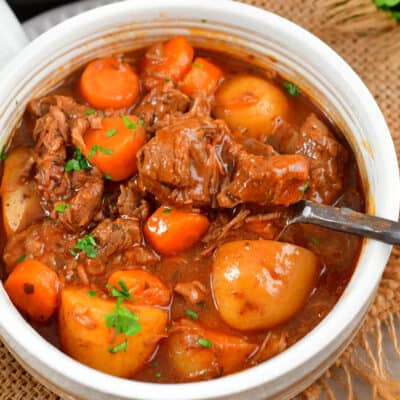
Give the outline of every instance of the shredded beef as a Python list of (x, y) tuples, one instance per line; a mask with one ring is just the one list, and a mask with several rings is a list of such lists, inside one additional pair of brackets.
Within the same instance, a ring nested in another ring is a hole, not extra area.
[(312, 114), (310, 114), (298, 132), (283, 121), (278, 121), (271, 138), (271, 143), (279, 152), (287, 154), (301, 154), (307, 156), (311, 161), (310, 182), (310, 186), (306, 193), (306, 197), (313, 201), (321, 203), (332, 204), (341, 192), (343, 188), (343, 184), (344, 170), (348, 156), (346, 149), (340, 144), (322, 121)]

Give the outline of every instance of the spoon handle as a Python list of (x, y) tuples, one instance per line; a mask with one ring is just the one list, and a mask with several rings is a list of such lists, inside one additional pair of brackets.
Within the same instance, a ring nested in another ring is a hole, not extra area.
[(317, 225), (333, 229), (339, 231), (353, 234), (378, 240), (387, 243), (396, 245), (400, 244), (400, 223), (393, 221), (357, 212), (349, 208), (337, 208), (330, 206), (322, 205), (307, 201), (302, 201), (295, 207), (298, 209), (290, 223), (298, 222)]

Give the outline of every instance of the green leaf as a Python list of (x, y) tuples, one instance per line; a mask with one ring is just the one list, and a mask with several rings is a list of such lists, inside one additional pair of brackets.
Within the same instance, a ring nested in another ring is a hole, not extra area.
[(167, 83), (171, 81), (171, 78), (167, 77), (165, 79), (164, 77), (164, 82)]
[(172, 212), (171, 208), (167, 207), (164, 207), (163, 211), (161, 212), (164, 214), (170, 214)]
[(104, 177), (106, 180), (112, 180), (112, 176), (109, 174), (105, 174)]
[(5, 161), (7, 157), (7, 152), (6, 154), (5, 146), (3, 146), (0, 153), (0, 161)]
[(71, 207), (71, 205), (67, 203), (61, 202), (56, 205), (55, 210), (60, 213), (63, 213), (66, 209), (70, 209)]
[(120, 351), (127, 351), (127, 342), (126, 340), (117, 345), (108, 349), (109, 352), (112, 353), (116, 353)]
[(159, 379), (160, 379), (162, 375), (161, 374), (160, 372), (157, 372), (155, 375), (156, 378)]
[(208, 20), (204, 18), (202, 19), (201, 20), (202, 23), (206, 23), (207, 21)]
[(18, 263), (22, 262), (26, 259), (26, 255), (22, 255), (16, 259), (16, 263)]
[(136, 129), (136, 123), (132, 122), (128, 117), (124, 116), (122, 116), (122, 119), (125, 125), (128, 129)]
[(106, 133), (105, 133), (107, 137), (111, 137), (115, 135), (117, 133), (117, 129), (115, 128), (113, 129), (109, 129), (111, 130), (106, 131)]
[(86, 115), (92, 115), (96, 113), (97, 112), (93, 109), (87, 109), (85, 112)]
[(125, 283), (121, 280), (119, 280), (118, 283), (120, 289), (119, 289), (113, 285), (109, 284), (105, 286), (111, 290), (111, 296), (118, 298), (122, 298), (124, 300), (132, 300), (132, 298), (129, 290)]
[(391, 14), (392, 17), (396, 20), (400, 21), (400, 0), (374, 0), (374, 2), (377, 7), (378, 8)]
[(88, 294), (90, 297), (95, 297), (97, 293), (96, 291), (89, 291)]
[(193, 62), (191, 65), (193, 66), (191, 67), (200, 68), (204, 68), (204, 65)]
[(144, 126), (145, 125), (145, 121), (141, 119), (140, 118), (138, 122), (139, 126)]
[(294, 83), (286, 81), (286, 82), (283, 83), (284, 88), (285, 88), (290, 96), (294, 97), (298, 95), (301, 91), (300, 90)]
[(79, 171), (82, 169), (91, 169), (91, 166), (78, 148), (76, 148), (74, 152), (73, 158), (66, 163), (64, 169), (66, 172), (75, 171)]
[(193, 320), (198, 320), (199, 317), (197, 313), (189, 309), (186, 309), (185, 312), (185, 314), (191, 318)]
[(98, 151), (106, 155), (111, 155), (113, 151), (112, 152), (112, 148), (107, 149), (99, 145), (95, 144), (96, 145), (93, 145), (88, 154), (88, 160), (90, 161), (92, 157), (93, 156), (97, 154), (97, 150)]
[(116, 305), (115, 311), (104, 316), (105, 320), (106, 326), (110, 328), (114, 328), (118, 334), (124, 334), (127, 336), (132, 336), (140, 332), (142, 328), (139, 322), (139, 316), (126, 308), (121, 307), (121, 299), (118, 299)]
[(299, 189), (300, 192), (304, 194), (306, 192), (310, 185), (310, 183), (311, 182), (308, 181), (304, 182), (302, 186)]
[(310, 244), (315, 247), (319, 247), (320, 245), (320, 239), (315, 237), (311, 237), (310, 240)]
[(84, 238), (78, 239), (77, 243), (74, 248), (82, 251), (86, 253), (88, 257), (93, 259), (96, 258), (98, 250), (97, 248), (98, 246), (92, 234), (88, 234), (83, 237)]
[(212, 342), (210, 340), (200, 337), (197, 341), (198, 344), (203, 347), (208, 348), (212, 347)]

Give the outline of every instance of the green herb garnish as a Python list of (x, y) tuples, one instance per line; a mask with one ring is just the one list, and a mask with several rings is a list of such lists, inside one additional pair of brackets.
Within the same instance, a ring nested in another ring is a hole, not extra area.
[(16, 259), (16, 263), (18, 263), (22, 262), (26, 259), (26, 255), (22, 255)]
[(56, 205), (55, 210), (60, 213), (63, 213), (66, 209), (70, 209), (71, 207), (71, 205), (67, 203), (61, 202)]
[(286, 81), (286, 82), (283, 83), (284, 88), (286, 89), (289, 95), (293, 97), (297, 96), (300, 92), (300, 90), (294, 83)]
[(306, 192), (310, 185), (310, 183), (311, 182), (308, 181), (304, 182), (302, 186), (299, 189), (299, 190), (303, 195)]
[(168, 207), (164, 207), (164, 208), (162, 212), (164, 214), (169, 214), (173, 211)]
[(117, 129), (115, 128), (113, 129), (109, 129), (111, 130), (106, 131), (106, 133), (105, 133), (107, 137), (111, 137), (115, 135), (117, 133)]
[(92, 115), (96, 113), (97, 112), (93, 109), (87, 109), (85, 112), (86, 115)]
[(155, 375), (156, 378), (159, 379), (161, 378), (161, 373), (159, 372), (158, 371)]
[(89, 291), (88, 294), (90, 297), (95, 297), (97, 293), (96, 291)]
[(109, 174), (105, 174), (104, 177), (106, 180), (112, 180), (112, 176)]
[(83, 237), (84, 238), (78, 239), (77, 243), (74, 248), (75, 249), (80, 250), (86, 253), (88, 257), (93, 259), (96, 258), (98, 250), (97, 248), (98, 246), (92, 234), (88, 234)]
[(106, 326), (110, 328), (114, 328), (118, 334), (124, 334), (127, 336), (132, 336), (140, 332), (142, 328), (139, 322), (139, 316), (126, 308), (121, 307), (123, 300), (122, 298), (118, 298), (115, 310), (111, 313), (104, 315)]
[(171, 81), (171, 79), (167, 77), (165, 79), (164, 77), (164, 82), (167, 83)]
[(109, 352), (112, 353), (116, 353), (120, 351), (125, 351), (126, 353), (127, 347), (127, 342), (126, 340), (117, 345), (108, 349)]
[(93, 145), (88, 154), (88, 160), (90, 161), (92, 157), (93, 156), (97, 154), (97, 150), (98, 151), (106, 155), (112, 155), (112, 148), (107, 149), (99, 145), (95, 144), (96, 145)]
[(124, 116), (122, 116), (122, 119), (125, 125), (128, 129), (136, 129), (136, 123), (132, 122), (128, 117)]
[(119, 280), (118, 283), (120, 289), (119, 289), (113, 285), (109, 284), (105, 286), (111, 290), (111, 296), (125, 300), (130, 300), (132, 299), (128, 288), (125, 283), (121, 280)]
[(206, 348), (210, 348), (212, 346), (212, 342), (210, 340), (203, 338), (200, 337), (197, 341), (197, 343), (201, 346)]
[(78, 148), (76, 148), (74, 152), (73, 158), (68, 161), (65, 165), (64, 169), (66, 172), (75, 171), (79, 171), (82, 169), (91, 169), (91, 166)]
[(391, 14), (394, 19), (400, 21), (400, 0), (374, 0), (375, 5), (380, 9)]
[(5, 146), (3, 146), (0, 153), (0, 161), (5, 161), (7, 157), (7, 152), (6, 154)]
[(75, 251), (76, 250), (70, 249), (68, 250), (70, 254), (74, 257), (75, 257), (79, 254)]
[(193, 66), (191, 67), (200, 68), (204, 68), (204, 65), (193, 62), (191, 65)]
[(198, 320), (198, 318), (199, 318), (197, 313), (189, 309), (186, 309), (185, 312), (185, 314), (191, 318), (193, 320)]
[(139, 126), (144, 126), (145, 125), (145, 121), (141, 119), (140, 118), (138, 122)]
[(205, 18), (201, 19), (202, 24), (203, 23), (206, 23), (207, 21), (207, 19), (203, 19)]

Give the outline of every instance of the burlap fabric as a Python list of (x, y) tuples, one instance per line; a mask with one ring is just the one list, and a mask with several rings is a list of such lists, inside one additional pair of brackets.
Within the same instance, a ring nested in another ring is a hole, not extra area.
[[(370, 0), (244, 0), (244, 2), (272, 11), (293, 21), (317, 35), (346, 59), (361, 77), (374, 95), (384, 114), (391, 130), (398, 155), (400, 151), (400, 27), (383, 12), (378, 12)], [(381, 283), (377, 297), (358, 335), (346, 351), (331, 369), (299, 397), (306, 399), (365, 399), (369, 398), (389, 400), (400, 399), (400, 370), (390, 370), (390, 366), (400, 363), (400, 346), (396, 333), (396, 326), (400, 312), (400, 248), (394, 250)], [(22, 369), (4, 347), (0, 343), (0, 400), (58, 399), (58, 397), (41, 385)], [(356, 394), (358, 385), (363, 390)]]

